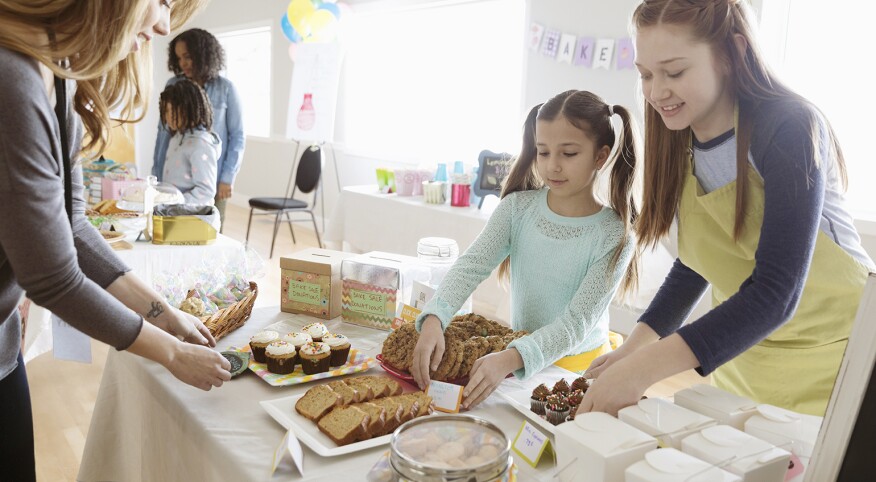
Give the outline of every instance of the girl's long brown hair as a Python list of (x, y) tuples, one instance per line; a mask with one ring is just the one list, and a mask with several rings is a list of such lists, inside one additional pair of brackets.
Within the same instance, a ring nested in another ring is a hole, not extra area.
[[(611, 167), (610, 182), (609, 206), (617, 212), (625, 226), (623, 238), (612, 258), (612, 267), (618, 262), (638, 216), (638, 210), (631, 190), (635, 179), (638, 154), (634, 122), (628, 110), (620, 105), (610, 106), (592, 92), (569, 90), (555, 96), (543, 104), (539, 104), (531, 109), (524, 123), (521, 152), (515, 157), (509, 174), (503, 183), (502, 198), (513, 192), (540, 189), (544, 184), (536, 169), (536, 121), (541, 120), (552, 121), (562, 116), (594, 141), (597, 150), (603, 146), (607, 146), (613, 151), (604, 167)], [(638, 284), (638, 250), (634, 250), (634, 254), (628, 267), (620, 290), (622, 296), (633, 291)], [(510, 256), (500, 264), (498, 275), (501, 280), (507, 278), (510, 266)], [(619, 115), (622, 121), (622, 130), (617, 134), (611, 122), (612, 113)]]
[[(0, 45), (35, 59), (48, 67), (59, 77), (76, 80), (77, 86), (73, 102), (74, 109), (81, 116), (87, 135), (81, 151), (92, 151), (97, 157), (105, 148), (111, 124), (110, 111), (118, 108), (121, 114), (119, 122), (137, 122), (144, 116), (152, 78), (151, 67), (151, 51), (146, 43), (139, 52), (127, 53), (148, 6), (148, 0), (60, 0), (46, 1), (20, 0), (0, 0)], [(177, 0), (172, 3), (171, 28), (177, 29), (205, 4), (207, 0)], [(22, 31), (37, 32), (42, 31), (53, 32), (55, 43), (34, 44), (19, 36)], [(55, 63), (62, 59), (69, 59), (69, 68), (60, 67)]]
[[(753, 128), (753, 113), (764, 102), (787, 102), (793, 105), (805, 104), (811, 136), (803, 141), (811, 143), (817, 165), (824, 161), (819, 159), (818, 109), (802, 97), (783, 84), (769, 68), (755, 40), (753, 13), (745, 0), (646, 0), (637, 7), (632, 16), (633, 27), (637, 30), (665, 24), (688, 27), (694, 39), (710, 44), (718, 62), (726, 66), (729, 76), (728, 88), (732, 89), (738, 105), (736, 211), (733, 233), (736, 240), (742, 233), (746, 209), (748, 156)], [(640, 246), (655, 246), (660, 239), (666, 235), (677, 212), (688, 164), (692, 134), (690, 128), (674, 131), (667, 128), (660, 115), (646, 100), (644, 104), (645, 125), (644, 183), (642, 212), (636, 224)], [(827, 123), (829, 138), (829, 155), (835, 159), (844, 187), (848, 182), (841, 149), (831, 126)], [(744, 39), (745, 49), (740, 49), (736, 42), (737, 35)]]

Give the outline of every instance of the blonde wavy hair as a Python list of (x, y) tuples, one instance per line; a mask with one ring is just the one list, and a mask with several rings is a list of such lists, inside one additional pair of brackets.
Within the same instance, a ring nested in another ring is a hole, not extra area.
[[(61, 78), (75, 79), (77, 86), (73, 101), (74, 110), (81, 116), (88, 137), (83, 141), (82, 150), (92, 152), (96, 156), (103, 152), (111, 125), (110, 110), (120, 111), (119, 123), (136, 122), (142, 119), (151, 89), (152, 69), (151, 50), (146, 42), (138, 52), (128, 53), (133, 39), (151, 0), (0, 0), (0, 45), (33, 58), (45, 65)], [(207, 0), (177, 0), (171, 3), (171, 28), (175, 30), (183, 25), (196, 12), (205, 5)], [(43, 44), (30, 42), (17, 33), (46, 31), (56, 39)], [(69, 68), (60, 67), (58, 62), (64, 59), (69, 60)]]

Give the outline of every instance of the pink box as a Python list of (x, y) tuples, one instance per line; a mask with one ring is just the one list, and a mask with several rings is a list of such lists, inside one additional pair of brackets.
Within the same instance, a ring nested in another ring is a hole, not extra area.
[(101, 180), (101, 196), (102, 200), (115, 199), (117, 200), (121, 198), (121, 191), (125, 188), (133, 184), (142, 181), (137, 179), (132, 179), (118, 180), (107, 177), (103, 177)]

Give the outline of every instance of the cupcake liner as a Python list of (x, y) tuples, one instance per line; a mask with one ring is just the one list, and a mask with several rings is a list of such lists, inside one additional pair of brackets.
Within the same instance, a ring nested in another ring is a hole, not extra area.
[(330, 353), (330, 367), (337, 367), (345, 365), (348, 361), (351, 346), (348, 344), (345, 348), (339, 349), (332, 349)]
[(546, 420), (554, 425), (558, 425), (564, 422), (570, 413), (570, 408), (563, 411), (555, 411), (548, 408), (546, 411)]
[(531, 411), (539, 415), (545, 415), (546, 400), (538, 400), (534, 398), (531, 398)]

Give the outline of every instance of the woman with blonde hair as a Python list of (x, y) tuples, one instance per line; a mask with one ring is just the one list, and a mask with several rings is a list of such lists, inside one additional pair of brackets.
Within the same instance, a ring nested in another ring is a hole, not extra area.
[(79, 330), (103, 342), (160, 363), (181, 381), (207, 391), (229, 379), (229, 363), (210, 347), (216, 345), (208, 330), (195, 318), (169, 306), (163, 298), (129, 271), (85, 218), (81, 165), (82, 152), (100, 153), (105, 146), (110, 123), (109, 110), (121, 110), (124, 119), (133, 119), (147, 101), (150, 58), (148, 43), (155, 35), (168, 35), (172, 26), (182, 25), (203, 3), (195, 0), (66, 0), (34, 3), (27, 0), (0, 0), (0, 167), (0, 346), (0, 464), (6, 477), (18, 481), (35, 480), (32, 416), (25, 369), (20, 352), (20, 321), (17, 305), (24, 294)]

